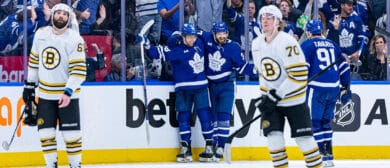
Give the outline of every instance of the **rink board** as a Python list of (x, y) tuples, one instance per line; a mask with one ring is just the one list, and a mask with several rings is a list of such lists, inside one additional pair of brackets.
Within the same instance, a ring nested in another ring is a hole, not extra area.
[[(143, 89), (140, 82), (133, 82), (124, 84), (103, 86), (99, 85), (91, 85), (83, 86), (80, 100), (83, 137), (83, 163), (87, 164), (96, 163), (159, 162), (174, 161), (178, 150), (178, 135), (177, 122), (175, 118), (173, 88), (170, 84), (161, 84), (152, 83), (148, 84), (148, 98), (150, 142), (146, 141), (146, 131), (143, 110)], [(336, 115), (334, 139), (334, 154), (337, 159), (390, 159), (390, 138), (388, 134), (388, 117), (390, 85), (380, 84), (376, 85), (366, 84), (354, 84), (352, 87), (354, 103), (353, 110), (346, 110)], [(44, 163), (36, 127), (23, 126), (17, 132), (13, 143), (9, 151), (0, 150), (0, 166), (15, 166), (40, 165)], [(24, 104), (21, 97), (23, 89), (21, 85), (6, 86), (2, 85), (0, 89), (0, 142), (9, 141)], [(232, 152), (233, 160), (270, 160), (266, 146), (266, 140), (260, 133), (260, 122), (256, 121), (250, 128), (234, 139)], [(259, 111), (255, 108), (252, 99), (258, 97), (258, 85), (245, 83), (237, 85), (237, 90), (231, 127), (232, 131), (241, 128), (242, 124), (258, 115)], [(194, 118), (192, 128), (193, 132), (192, 136), (195, 160), (204, 145), (202, 139), (198, 119)], [(294, 141), (290, 137), (289, 130), (286, 126), (286, 140), (289, 159), (302, 159), (301, 154)], [(59, 163), (64, 165), (67, 161), (61, 134), (58, 134), (57, 139), (60, 152), (59, 157)]]

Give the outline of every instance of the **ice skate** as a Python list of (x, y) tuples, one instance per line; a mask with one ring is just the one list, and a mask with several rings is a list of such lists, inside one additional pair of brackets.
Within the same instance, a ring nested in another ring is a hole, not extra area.
[(199, 155), (199, 161), (202, 162), (209, 162), (213, 161), (213, 155), (214, 157), (213, 148), (213, 141), (211, 140), (206, 140), (206, 142), (205, 151), (201, 152)]
[(217, 163), (218, 162), (223, 158), (224, 149), (221, 147), (217, 147), (215, 151), (214, 159)]
[(335, 166), (333, 162), (333, 156), (328, 154), (322, 157), (324, 158), (323, 160), (323, 164), (324, 166), (322, 167), (327, 168), (334, 168)]
[(181, 149), (179, 154), (177, 154), (177, 162), (182, 163), (192, 162), (192, 156), (191, 147), (187, 142), (183, 141), (181, 141)]

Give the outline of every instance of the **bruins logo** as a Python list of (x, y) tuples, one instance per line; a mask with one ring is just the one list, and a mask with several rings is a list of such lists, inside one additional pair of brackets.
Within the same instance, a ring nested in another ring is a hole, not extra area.
[(269, 127), (270, 126), (270, 122), (267, 120), (265, 120), (261, 122), (261, 128), (264, 129)]
[(59, 52), (56, 48), (52, 47), (47, 47), (49, 48), (44, 49), (42, 53), (43, 66), (47, 69), (55, 69), (60, 63), (61, 57)]
[(261, 74), (265, 80), (270, 81), (274, 81), (278, 79), (280, 77), (281, 73), (281, 69), (279, 64), (274, 60), (268, 57), (261, 60)]
[(44, 119), (42, 118), (38, 118), (37, 123), (38, 127), (39, 126), (44, 124)]

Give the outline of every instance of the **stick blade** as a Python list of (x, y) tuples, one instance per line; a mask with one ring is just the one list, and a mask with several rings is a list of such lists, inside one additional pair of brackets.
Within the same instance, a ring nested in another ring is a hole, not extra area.
[(154, 20), (152, 19), (148, 21), (142, 28), (139, 34), (143, 35), (141, 36), (145, 35), (145, 34), (150, 28), (154, 23)]
[(5, 151), (8, 151), (10, 146), (8, 143), (9, 142), (3, 141), (2, 146)]
[(231, 143), (227, 143), (225, 144), (224, 153), (225, 156), (224, 157), (225, 162), (229, 163), (230, 165), (231, 161)]

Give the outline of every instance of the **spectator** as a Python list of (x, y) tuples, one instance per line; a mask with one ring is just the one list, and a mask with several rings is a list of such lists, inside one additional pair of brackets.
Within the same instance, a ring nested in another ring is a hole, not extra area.
[(372, 38), (370, 45), (369, 53), (363, 60), (362, 58), (363, 68), (361, 69), (366, 70), (364, 71), (366, 72), (361, 74), (363, 80), (386, 80), (387, 78), (387, 43), (386, 38), (382, 35), (377, 35)]
[[(230, 3), (231, 0), (227, 0), (227, 10), (228, 16), (230, 20), (235, 31), (232, 32), (232, 40), (238, 42), (241, 46), (242, 51), (244, 51), (245, 47), (245, 28), (244, 19), (245, 21), (244, 15), (234, 10)], [(248, 46), (251, 46), (251, 43), (253, 39), (257, 37), (260, 33), (260, 26), (256, 20), (255, 16), (254, 15), (256, 7), (255, 5), (256, 5), (253, 0), (250, 0), (249, 3), (249, 38), (249, 42)]]
[[(111, 60), (111, 71), (105, 76), (104, 81), (121, 81), (121, 76), (122, 62), (121, 54), (113, 54)], [(127, 66), (127, 62), (125, 62), (126, 70), (126, 81), (128, 81), (132, 80), (135, 76), (135, 70), (133, 67), (129, 67)]]
[(296, 26), (296, 18), (295, 21), (290, 18), (291, 11), (292, 7), (292, 3), (288, 0), (281, 0), (279, 7), (281, 11), (283, 16), (283, 20), (285, 23), (284, 32), (285, 32), (291, 35), (297, 40), (298, 40), (303, 32), (304, 31), (300, 28)]
[[(91, 45), (96, 51), (96, 57), (88, 57), (86, 58), (87, 68), (87, 76), (85, 81), (88, 82), (95, 82), (96, 80), (95, 72), (96, 70), (100, 70), (106, 67), (105, 64), (105, 60), (103, 52), (101, 51), (96, 43), (92, 43)], [(85, 52), (88, 53), (88, 48), (89, 47), (85, 46)]]
[(162, 19), (160, 15), (158, 14), (157, 5), (158, 0), (136, 0), (136, 9), (135, 14), (137, 21), (137, 27), (136, 34), (138, 34), (144, 25), (150, 20), (154, 20), (154, 24), (146, 34), (150, 40), (152, 44), (156, 45), (158, 44), (160, 40), (161, 30), (161, 25)]
[(197, 20), (198, 27), (204, 31), (211, 31), (212, 25), (214, 22), (223, 20), (222, 19), (222, 15), (223, 7), (225, 0), (196, 0)]
[[(366, 45), (367, 36), (366, 35), (366, 31), (364, 27), (363, 23), (360, 17), (352, 14), (353, 12), (353, 4), (356, 2), (353, 0), (341, 0), (341, 11), (340, 15), (335, 15), (335, 17), (329, 21), (332, 23), (327, 25), (328, 29), (328, 33), (327, 38), (334, 41), (338, 43), (343, 53), (343, 55), (347, 56), (347, 59), (353, 67), (350, 68), (355, 72), (358, 71), (359, 62), (359, 58), (362, 52), (364, 55), (364, 49)], [(360, 78), (357, 76), (353, 76), (353, 78)]]
[[(22, 43), (23, 33), (23, 14), (22, 10), (19, 10), (16, 14), (12, 14), (8, 16), (2, 21), (0, 23), (0, 53), (4, 54), (5, 53), (9, 52), (17, 48), (18, 45)], [(35, 21), (37, 17), (34, 7), (30, 7), (27, 12), (28, 17), (27, 24), (27, 34), (31, 34), (36, 26), (36, 22)]]
[(91, 34), (93, 26), (93, 25), (97, 20), (97, 13), (99, 9), (99, 6), (100, 0), (79, 0), (81, 1), (76, 1), (71, 5), (78, 11), (88, 12), (90, 13), (89, 17), (83, 17), (81, 22), (79, 26), (80, 26), (80, 34), (84, 35), (89, 34)]
[(167, 39), (169, 38), (174, 31), (178, 31), (179, 29), (179, 0), (159, 0), (157, 4), (157, 6), (159, 13), (162, 18), (161, 31), (161, 37), (160, 41), (162, 44), (166, 44)]

